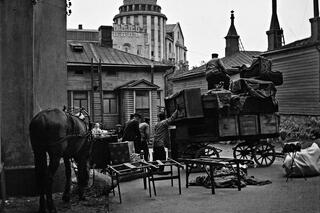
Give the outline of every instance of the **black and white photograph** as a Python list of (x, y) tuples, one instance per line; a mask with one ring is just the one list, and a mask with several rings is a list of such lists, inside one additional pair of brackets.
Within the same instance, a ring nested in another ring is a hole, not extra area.
[(0, 212), (9, 213), (237, 213), (320, 213), (320, 29), (319, 0), (81, 0), (0, 0)]

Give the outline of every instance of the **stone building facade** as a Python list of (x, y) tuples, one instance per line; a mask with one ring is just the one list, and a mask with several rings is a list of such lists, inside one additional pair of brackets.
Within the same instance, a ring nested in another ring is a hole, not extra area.
[(157, 0), (124, 0), (122, 5), (119, 9), (119, 14), (115, 15), (113, 28), (113, 47), (117, 49), (141, 56), (156, 61), (163, 61), (170, 62), (174, 64), (183, 63), (187, 62), (187, 49), (184, 45), (184, 39), (181, 28), (179, 23), (175, 24), (166, 24), (167, 18), (161, 11), (161, 7), (157, 4)]

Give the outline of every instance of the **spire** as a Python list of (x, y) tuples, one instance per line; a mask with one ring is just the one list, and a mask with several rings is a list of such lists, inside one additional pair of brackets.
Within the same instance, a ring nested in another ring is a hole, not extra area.
[(280, 26), (277, 14), (277, 0), (272, 0), (272, 16), (271, 20), (270, 27), (269, 31), (266, 32), (268, 36), (268, 51), (276, 49), (282, 46), (282, 43), (283, 31), (280, 27)]
[(231, 23), (227, 36), (225, 37), (226, 41), (225, 56), (230, 56), (237, 52), (239, 52), (239, 36), (237, 33), (234, 23), (235, 15), (234, 17), (234, 12), (232, 9), (230, 20), (231, 18)]
[(234, 11), (232, 9), (231, 14), (231, 18), (230, 16), (231, 22), (231, 23), (227, 36), (238, 36), (236, 29), (234, 25), (234, 19), (235, 19), (234, 15)]
[(270, 26), (270, 30), (280, 30), (280, 26), (277, 14), (277, 0), (272, 0), (272, 17)]

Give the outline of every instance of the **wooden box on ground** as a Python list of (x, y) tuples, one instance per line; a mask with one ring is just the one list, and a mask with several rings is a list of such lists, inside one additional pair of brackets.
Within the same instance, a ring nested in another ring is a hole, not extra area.
[(258, 115), (239, 115), (239, 134), (242, 136), (257, 135), (259, 134), (259, 130)]
[(260, 114), (259, 116), (260, 122), (260, 126), (261, 134), (275, 134), (279, 133), (279, 131), (280, 119), (278, 114)]
[(177, 120), (178, 119), (192, 118), (196, 118), (203, 117), (203, 112), (201, 98), (201, 92), (200, 88), (191, 88), (193, 89), (188, 89), (182, 90), (168, 98), (166, 98), (165, 102), (167, 114), (169, 116), (177, 109), (179, 109), (178, 116)]

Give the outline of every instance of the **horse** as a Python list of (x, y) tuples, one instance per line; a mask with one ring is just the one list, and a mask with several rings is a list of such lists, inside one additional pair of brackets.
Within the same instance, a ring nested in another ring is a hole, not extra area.
[[(57, 212), (52, 197), (52, 191), (53, 177), (59, 166), (61, 158), (64, 160), (66, 180), (64, 192), (62, 198), (64, 202), (70, 202), (71, 172), (71, 165), (70, 158), (74, 159), (78, 169), (77, 177), (78, 179), (78, 192), (80, 200), (84, 200), (84, 188), (88, 185), (89, 175), (88, 163), (91, 147), (91, 131), (85, 121), (69, 112), (58, 109), (48, 109), (40, 112), (33, 117), (29, 126), (31, 146), (33, 151), (37, 184), (40, 196), (39, 203), (39, 213), (45, 213), (47, 208), (52, 213)], [(79, 116), (83, 116), (82, 112), (85, 110), (80, 110)], [(49, 158), (49, 165), (47, 165), (47, 153)]]

